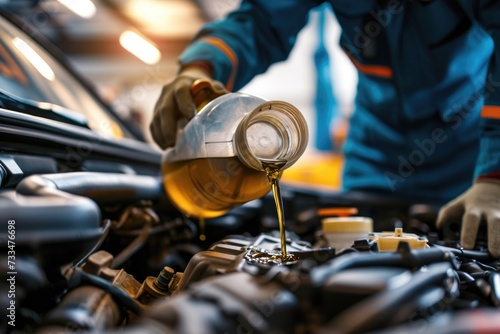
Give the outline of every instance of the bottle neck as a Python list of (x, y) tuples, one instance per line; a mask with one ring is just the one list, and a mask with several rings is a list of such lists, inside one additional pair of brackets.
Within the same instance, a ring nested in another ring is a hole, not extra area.
[(244, 117), (237, 127), (235, 134), (234, 147), (237, 154), (241, 161), (249, 167), (258, 170), (263, 170), (262, 161), (286, 161), (283, 169), (290, 167), (303, 153), (307, 145), (308, 137), (308, 132), (307, 125), (303, 116), (298, 109), (288, 103), (280, 101), (269, 101), (260, 105), (255, 109)]

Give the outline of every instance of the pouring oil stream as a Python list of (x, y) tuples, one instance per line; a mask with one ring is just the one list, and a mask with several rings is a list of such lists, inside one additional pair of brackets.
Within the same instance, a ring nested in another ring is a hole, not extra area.
[(287, 254), (286, 245), (286, 230), (285, 232), (286, 225), (285, 221), (283, 204), (279, 185), (279, 181), (281, 170), (286, 163), (286, 161), (282, 160), (275, 160), (271, 161), (265, 160), (261, 160), (262, 164), (267, 176), (270, 183), (277, 211), (277, 216), (279, 225), (281, 242), (281, 261), (284, 262), (293, 259)]

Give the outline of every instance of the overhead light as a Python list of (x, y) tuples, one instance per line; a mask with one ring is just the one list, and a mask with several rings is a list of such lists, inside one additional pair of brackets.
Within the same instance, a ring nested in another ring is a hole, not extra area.
[(54, 73), (50, 66), (42, 59), (38, 53), (34, 50), (25, 42), (21, 39), (16, 36), (13, 40), (14, 45), (24, 56), (37, 70), (40, 74), (48, 80), (53, 81), (55, 77)]
[[(147, 32), (149, 36), (154, 36), (172, 38), (191, 39), (201, 27), (204, 22), (198, 7), (195, 3), (202, 1), (170, 0), (126, 0), (120, 8), (126, 16), (132, 20), (136, 25), (141, 27), (141, 32)], [(216, 7), (220, 1), (211, 1), (218, 3), (212, 6)], [(230, 2), (234, 0), (225, 0), (225, 2)]]
[(83, 18), (88, 19), (92, 18), (96, 13), (96, 8), (94, 4), (93, 4), (91, 0), (58, 0), (59, 2), (75, 13)]
[(131, 53), (144, 62), (151, 65), (157, 63), (161, 58), (161, 54), (159, 50), (152, 43), (133, 31), (127, 30), (120, 35), (120, 43), (122, 47)]

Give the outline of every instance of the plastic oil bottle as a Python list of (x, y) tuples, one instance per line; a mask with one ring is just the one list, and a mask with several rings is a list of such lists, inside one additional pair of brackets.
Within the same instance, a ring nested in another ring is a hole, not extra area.
[(190, 217), (211, 218), (222, 215), (232, 208), (265, 195), (270, 191), (271, 185), (262, 162), (280, 162), (280, 173), (297, 161), (304, 151), (308, 140), (308, 132), (305, 120), (299, 110), (287, 102), (279, 101), (266, 101), (257, 97), (240, 93), (227, 93), (212, 100), (190, 121), (178, 136), (176, 146), (167, 150), (164, 155), (162, 171), (165, 190), (172, 203), (181, 211)]

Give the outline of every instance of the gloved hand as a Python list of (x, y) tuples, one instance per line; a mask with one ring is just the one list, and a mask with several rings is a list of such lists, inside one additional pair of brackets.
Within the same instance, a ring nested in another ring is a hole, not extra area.
[(212, 80), (208, 73), (202, 67), (191, 66), (182, 70), (174, 80), (163, 87), (161, 94), (155, 106), (154, 114), (150, 126), (150, 130), (153, 138), (158, 145), (163, 149), (173, 146), (175, 142), (178, 128), (181, 123), (185, 123), (194, 117), (196, 113), (196, 107), (191, 89), (194, 82), (198, 79), (205, 79), (211, 81), (214, 87), (225, 91), (223, 84), (217, 81)]
[(483, 218), (487, 220), (488, 242), (488, 249), (490, 254), (496, 258), (500, 258), (500, 181), (492, 179), (478, 179), (474, 183), (467, 191), (457, 198), (447, 204), (440, 210), (436, 224), (438, 228), (441, 228), (445, 222), (451, 219), (459, 220), (462, 216), (461, 239), (461, 245), (466, 249), (471, 249), (474, 247), (480, 222)]

